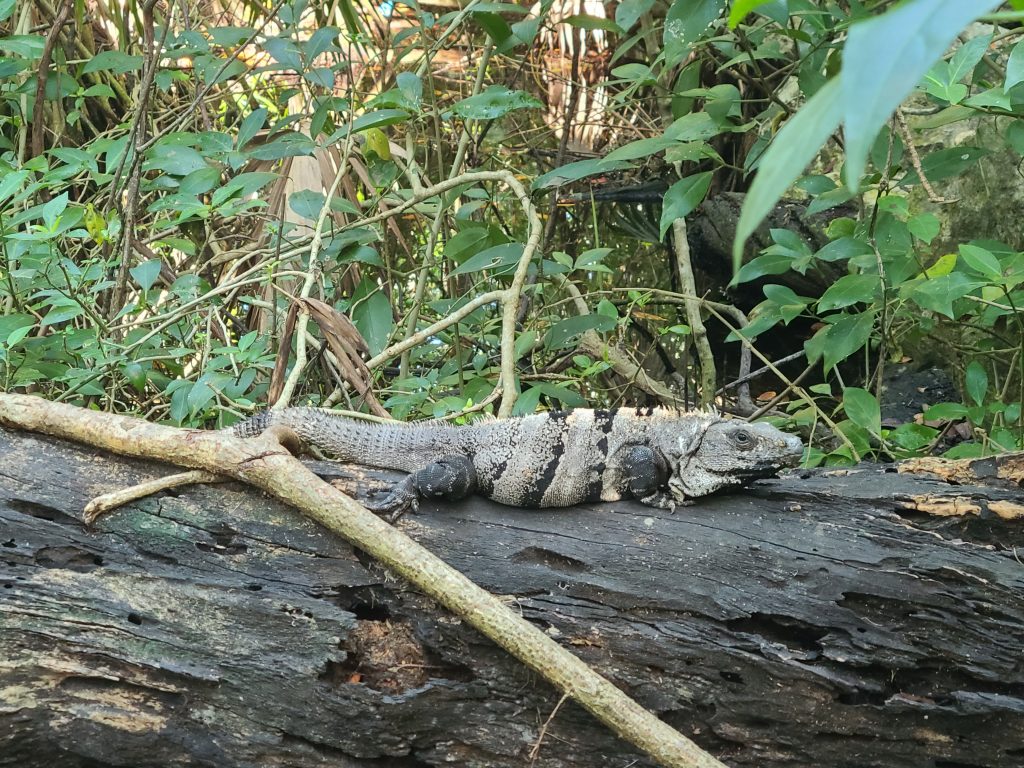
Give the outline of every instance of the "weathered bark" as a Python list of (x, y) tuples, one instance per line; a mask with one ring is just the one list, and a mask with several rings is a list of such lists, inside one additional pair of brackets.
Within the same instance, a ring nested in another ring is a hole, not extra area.
[[(1024, 569), (1012, 548), (1024, 546), (1021, 524), (997, 515), (1020, 501), (1019, 488), (956, 487), (919, 477), (867, 470), (770, 482), (747, 494), (718, 497), (674, 514), (626, 503), (531, 513), (474, 500), (434, 509), (399, 525), (487, 589), (516, 597), (522, 612), (665, 719), (733, 766), (1020, 766), (1024, 756)], [(56, 439), (0, 432), (0, 765), (430, 766), (523, 766), (560, 696), (507, 655), (331, 535), (284, 506), (234, 484), (190, 488), (143, 500), (103, 518), (93, 533), (80, 524), (80, 509), (97, 494), (175, 470), (103, 454)], [(549, 723), (536, 766), (649, 765), (576, 705), (564, 703)], [(936, 498), (956, 496), (977, 513), (967, 517), (937, 517), (912, 510), (933, 508)], [(317, 468), (369, 488), (382, 475), (319, 464)]]

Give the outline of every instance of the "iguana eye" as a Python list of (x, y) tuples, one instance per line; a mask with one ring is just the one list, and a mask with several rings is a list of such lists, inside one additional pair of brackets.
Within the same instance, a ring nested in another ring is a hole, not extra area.
[(744, 430), (738, 430), (733, 433), (733, 438), (737, 445), (742, 448), (746, 448), (751, 446), (753, 441), (751, 434)]

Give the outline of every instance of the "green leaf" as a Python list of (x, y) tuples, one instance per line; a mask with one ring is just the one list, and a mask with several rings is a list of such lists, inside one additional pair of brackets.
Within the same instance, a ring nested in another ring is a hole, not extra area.
[(937, 216), (929, 212), (924, 212), (911, 217), (907, 222), (908, 230), (917, 238), (928, 245), (940, 232), (941, 224)]
[(239, 127), (235, 143), (235, 147), (239, 149), (244, 149), (247, 144), (252, 140), (264, 125), (268, 115), (268, 110), (261, 107), (248, 114), (242, 121)]
[(122, 74), (140, 69), (143, 62), (143, 57), (130, 55), (114, 50), (100, 51), (85, 63), (82, 73), (89, 73), (101, 71), (109, 71), (114, 74)]
[(984, 55), (992, 39), (992, 33), (976, 36), (959, 47), (950, 60), (949, 65), (951, 82), (959, 82), (965, 79), (976, 67)]
[(301, 217), (313, 222), (317, 221), (320, 213), (326, 201), (326, 197), (323, 193), (310, 190), (301, 190), (290, 194), (288, 200), (290, 209)]
[(664, 136), (658, 136), (631, 142), (610, 152), (604, 159), (608, 161), (633, 160), (643, 158), (660, 152), (679, 143)]
[(200, 378), (189, 390), (186, 399), (189, 415), (195, 416), (212, 401), (216, 394), (213, 388), (204, 380)]
[(676, 219), (683, 218), (695, 209), (703, 200), (709, 188), (713, 172), (709, 171), (685, 178), (676, 183), (665, 193), (660, 224), (660, 238), (664, 239), (666, 233)]
[(880, 293), (881, 283), (878, 275), (870, 274), (857, 274), (843, 276), (830, 286), (818, 301), (818, 312), (824, 312), (844, 308), (860, 302), (869, 303)]
[(938, 430), (921, 424), (909, 422), (900, 425), (889, 433), (888, 438), (893, 444), (907, 451), (916, 452), (930, 444), (938, 436)]
[(29, 171), (9, 171), (0, 176), (0, 203), (8, 197), (20, 190), (22, 183), (30, 176)]
[(472, 255), (478, 252), (485, 245), (491, 241), (491, 232), (486, 226), (472, 225), (463, 229), (450, 238), (444, 245), (444, 254), (458, 264), (463, 262)]
[(197, 195), (204, 194), (215, 188), (218, 184), (221, 178), (221, 169), (212, 167), (204, 167), (192, 172), (182, 179), (178, 190), (180, 194), (189, 195)]
[(155, 146), (150, 152), (146, 165), (146, 170), (160, 170), (176, 176), (185, 176), (194, 171), (208, 167), (204, 157), (196, 150), (187, 146), (164, 143), (166, 144)]
[(791, 269), (793, 260), (789, 255), (773, 253), (771, 254), (763, 254), (753, 259), (741, 267), (733, 279), (730, 285), (736, 285), (770, 275), (783, 274)]
[[(0, 339), (4, 338), (9, 339), (13, 334), (21, 333), (24, 328), (32, 329), (36, 322), (36, 318), (32, 315), (25, 313), (0, 316)], [(15, 342), (7, 341), (8, 346), (13, 346)]]
[(501, 46), (514, 37), (511, 27), (507, 21), (497, 13), (488, 13), (479, 11), (479, 5), (473, 6), (475, 10), (473, 15), (474, 19), (497, 45)]
[(1000, 0), (909, 0), (875, 17), (851, 24), (843, 52), (843, 66), (839, 77), (842, 93), (840, 101), (845, 128), (846, 152), (846, 183), (851, 192), (858, 189), (870, 149), (879, 130), (899, 105), (911, 92), (936, 60), (940, 58), (959, 33), (972, 21), (999, 5)]
[[(983, 157), (990, 154), (990, 150), (977, 147), (954, 147), (933, 152), (923, 157), (921, 161), (921, 167), (925, 176), (931, 183), (960, 174), (972, 167)], [(920, 183), (920, 179), (916, 170), (911, 168), (900, 182), (900, 186)]]
[(1003, 87), (1004, 93), (1008, 93), (1016, 85), (1024, 81), (1024, 40), (1017, 43), (1011, 51), (1006, 66), (1006, 75)]
[(720, 15), (725, 6), (725, 0), (673, 0), (665, 19), (663, 44), (666, 67), (672, 67), (679, 63), (689, 54), (692, 44), (697, 41)]
[(536, 179), (531, 186), (534, 191), (561, 186), (594, 175), (622, 170), (632, 167), (631, 163), (624, 161), (607, 161), (602, 158), (597, 158), (569, 163), (546, 173)]
[(762, 289), (766, 298), (774, 304), (779, 315), (787, 325), (803, 313), (810, 301), (809, 299), (799, 296), (788, 286), (773, 284), (765, 284)]
[(549, 331), (545, 342), (548, 349), (558, 349), (567, 346), (586, 331), (593, 330), (604, 332), (611, 330), (617, 325), (617, 318), (595, 313), (571, 317), (560, 321), (553, 325)]
[(1005, 137), (1007, 144), (1019, 155), (1024, 156), (1024, 121), (1019, 120), (1015, 120), (1007, 126)]
[(483, 92), (457, 102), (443, 114), (447, 120), (452, 114), (467, 120), (491, 120), (496, 119), (512, 111), (526, 109), (542, 108), (543, 104), (530, 94), (525, 91), (513, 91), (502, 85), (491, 85)]
[[(654, 4), (654, 0), (623, 0), (616, 6), (615, 17), (615, 21), (622, 30), (629, 31), (635, 25), (642, 15), (650, 11)], [(9, 0), (11, 3), (15, 0)]]
[(397, 75), (396, 81), (399, 90), (412, 105), (417, 106), (421, 103), (423, 87), (421, 78), (413, 72), (402, 72)]
[(959, 254), (964, 263), (972, 269), (990, 280), (995, 280), (1002, 277), (1002, 268), (996, 256), (986, 249), (970, 244), (960, 244), (959, 249)]
[(465, 261), (456, 269), (451, 272), (451, 277), (486, 270), (491, 270), (493, 275), (501, 275), (511, 272), (515, 267), (522, 256), (525, 246), (521, 243), (505, 243), (488, 248)]
[(0, 38), (0, 50), (4, 51), (23, 58), (33, 60), (41, 58), (42, 53), (45, 46), (45, 38), (41, 35), (13, 35), (4, 38)]
[(733, 0), (728, 19), (728, 25), (730, 29), (735, 29), (742, 20), (752, 11), (759, 6), (765, 5), (773, 0)]
[(221, 27), (215, 26), (209, 26), (206, 31), (212, 41), (217, 45), (226, 48), (233, 47), (239, 45), (255, 35), (256, 30), (250, 27), (226, 26)]
[(211, 201), (215, 207), (222, 204), (234, 196), (245, 197), (257, 191), (267, 184), (278, 179), (280, 175), (270, 172), (246, 172), (231, 179), (213, 193)]
[(70, 194), (66, 191), (42, 205), (41, 213), (44, 223), (48, 229), (54, 229), (60, 216), (67, 207)]
[(587, 406), (587, 401), (577, 393), (569, 389), (565, 386), (548, 382), (538, 382), (533, 386), (541, 391), (544, 395), (557, 400), (566, 408), (575, 408)]
[(969, 279), (959, 271), (925, 280), (915, 286), (912, 291), (912, 298), (922, 308), (936, 312), (955, 320), (958, 313), (954, 313), (953, 302), (963, 297), (982, 284)]
[[(351, 312), (352, 321), (366, 341), (372, 355), (377, 355), (386, 348), (394, 327), (394, 320), (391, 304), (383, 290), (376, 289), (363, 300), (355, 303)], [(365, 279), (359, 288), (365, 288), (369, 280)]]
[(76, 318), (84, 313), (84, 309), (78, 302), (66, 297), (60, 297), (51, 304), (50, 309), (40, 322), (41, 325), (54, 326), (72, 319)]
[(16, 5), (16, 0), (0, 0), (0, 21), (6, 21), (14, 12)]
[(831, 80), (824, 86), (792, 117), (785, 123), (760, 160), (757, 174), (743, 203), (733, 247), (734, 270), (738, 269), (745, 241), (774, 207), (783, 194), (814, 158), (821, 147), (837, 128), (843, 106), (838, 80)]
[(143, 291), (148, 291), (153, 285), (160, 274), (161, 270), (161, 261), (158, 259), (154, 259), (143, 262), (129, 270), (130, 274)]
[(589, 30), (601, 30), (616, 33), (624, 33), (625, 31), (613, 20), (588, 14), (576, 14), (563, 19), (563, 23), (580, 29)]
[(850, 387), (844, 390), (843, 397), (844, 410), (848, 418), (855, 424), (875, 436), (881, 435), (881, 420), (879, 403), (871, 393), (861, 388)]
[(147, 378), (145, 371), (139, 363), (133, 361), (125, 364), (122, 371), (131, 386), (138, 392), (142, 393), (145, 389)]
[(871, 246), (859, 238), (847, 236), (832, 241), (823, 246), (815, 255), (815, 259), (822, 261), (831, 262), (847, 260), (859, 256), (873, 253)]
[(383, 109), (367, 113), (358, 117), (352, 122), (351, 131), (357, 133), (372, 128), (379, 128), (403, 122), (409, 119), (409, 113), (403, 110), (395, 109)]
[(965, 372), (965, 388), (968, 395), (977, 406), (983, 406), (988, 387), (988, 377), (984, 367), (981, 363), (975, 360), (968, 365)]
[(966, 418), (968, 414), (968, 410), (963, 404), (947, 402), (937, 404), (926, 409), (922, 417), (927, 421), (948, 421)]
[(284, 67), (298, 71), (303, 68), (301, 52), (296, 42), (289, 37), (274, 37), (266, 40), (263, 45), (264, 49), (278, 62)]
[[(244, 155), (255, 160), (277, 160), (289, 157), (302, 156), (311, 156), (316, 147), (313, 141), (306, 135), (293, 131), (283, 131), (268, 142), (263, 144), (257, 143), (250, 149), (244, 151)], [(347, 125), (344, 133), (347, 135)]]
[(863, 348), (868, 342), (873, 326), (875, 314), (869, 311), (854, 315), (843, 315), (835, 322), (822, 329), (804, 345), (809, 359), (823, 357), (825, 373), (827, 373), (838, 364)]

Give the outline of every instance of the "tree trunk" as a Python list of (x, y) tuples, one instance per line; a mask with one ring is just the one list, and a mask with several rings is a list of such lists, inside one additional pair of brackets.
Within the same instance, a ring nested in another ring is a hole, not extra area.
[[(95, 495), (176, 470), (103, 454), (60, 440), (0, 431), (0, 766), (523, 766), (565, 767), (650, 765), (589, 716), (483, 638), (300, 515), (237, 484), (192, 487), (143, 500), (104, 517), (93, 532), (80, 523), (81, 508)], [(1013, 547), (1023, 547), (1019, 488), (957, 486), (869, 467), (850, 472), (806, 473), (668, 513), (626, 502), (538, 512), (502, 507), (477, 499), (425, 510), (398, 525), (484, 587), (515, 599), (521, 611), (648, 707), (732, 766), (1020, 767), (1024, 757), (1024, 569)], [(367, 492), (395, 475), (320, 463), (317, 470)], [(944, 517), (922, 511), (973, 513)]]

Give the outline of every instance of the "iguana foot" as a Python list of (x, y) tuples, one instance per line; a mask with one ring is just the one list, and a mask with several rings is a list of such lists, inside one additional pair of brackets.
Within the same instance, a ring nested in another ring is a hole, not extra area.
[(362, 505), (388, 522), (394, 523), (408, 512), (417, 513), (419, 505), (419, 495), (410, 476), (397, 485), (389, 492), (380, 499), (371, 498), (364, 501)]

